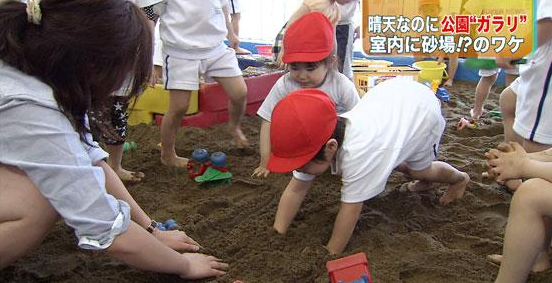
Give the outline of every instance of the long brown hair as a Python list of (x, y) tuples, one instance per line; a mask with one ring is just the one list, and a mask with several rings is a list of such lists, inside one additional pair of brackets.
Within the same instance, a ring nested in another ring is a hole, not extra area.
[(145, 17), (136, 5), (124, 0), (41, 0), (42, 19), (38, 25), (27, 21), (26, 5), (18, 1), (10, 0), (0, 0), (0, 59), (28, 75), (34, 76), (52, 88), (56, 100), (61, 110), (70, 121), (83, 140), (83, 136), (88, 130), (85, 124), (85, 115), (88, 110), (101, 108), (108, 101), (107, 96), (120, 88), (127, 78), (133, 78), (130, 88), (130, 95), (136, 95), (144, 86), (151, 72), (152, 58), (152, 37)]

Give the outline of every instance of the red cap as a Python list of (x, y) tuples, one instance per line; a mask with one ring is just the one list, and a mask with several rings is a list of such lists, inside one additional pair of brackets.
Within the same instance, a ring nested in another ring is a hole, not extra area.
[(315, 89), (300, 89), (290, 93), (277, 104), (274, 109), (272, 115), (270, 131), (271, 151), (269, 159), (267, 163), (267, 169), (273, 172), (280, 173), (292, 171), (308, 163), (319, 151), (322, 147), (331, 137), (335, 129), (337, 121), (337, 116), (335, 106), (332, 100), (322, 91)]
[(283, 40), (284, 52), (282, 59), (283, 63), (300, 62), (318, 62), (328, 57), (334, 48), (334, 30), (333, 26), (329, 20), (324, 14), (317, 12), (311, 12), (303, 16), (293, 23), (286, 29)]

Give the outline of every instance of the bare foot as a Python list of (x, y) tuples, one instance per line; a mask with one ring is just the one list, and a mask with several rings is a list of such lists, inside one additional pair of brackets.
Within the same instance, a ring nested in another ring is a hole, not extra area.
[(475, 112), (474, 109), (470, 109), (470, 115), (472, 120), (479, 120), (482, 114), (482, 112)]
[(186, 168), (187, 165), (189, 160), (188, 158), (178, 157), (180, 156), (174, 156), (170, 158), (166, 158), (162, 156), (161, 155), (161, 160), (162, 164), (167, 165), (165, 166), (170, 166), (182, 168)]
[[(532, 267), (532, 272), (535, 273), (542, 272), (549, 269), (550, 267), (550, 262), (548, 256), (548, 254), (544, 252), (541, 252), (538, 256), (534, 263)], [(500, 266), (503, 259), (503, 256), (499, 254), (491, 254), (486, 257), (488, 261), (499, 266)]]
[(235, 128), (237, 129), (230, 130), (231, 134), (233, 138), (234, 146), (235, 144), (236, 148), (241, 149), (249, 147), (249, 142), (243, 133), (240, 128)]
[(417, 180), (410, 182), (407, 186), (408, 190), (413, 192), (422, 191), (433, 189), (433, 183), (428, 181), (422, 180)]
[(508, 189), (513, 190), (517, 190), (518, 187), (522, 184), (522, 180), (520, 179), (513, 179), (506, 181), (506, 183), (505, 184)]
[(236, 55), (237, 54), (239, 55), (244, 54), (251, 54), (252, 52), (246, 49), (239, 47), (235, 48)]
[(468, 174), (464, 172), (462, 172), (463, 178), (462, 180), (456, 183), (452, 184), (449, 185), (449, 187), (440, 199), (440, 200), (441, 205), (446, 205), (450, 203), (456, 199), (458, 199), (462, 197), (466, 189), (467, 185), (470, 181), (470, 178)]
[(444, 83), (444, 86), (451, 87), (453, 84), (453, 80), (449, 79)]
[(114, 171), (116, 172), (116, 173), (122, 181), (127, 182), (140, 182), (145, 176), (146, 175), (142, 172), (135, 172), (126, 170), (121, 168), (122, 169)]

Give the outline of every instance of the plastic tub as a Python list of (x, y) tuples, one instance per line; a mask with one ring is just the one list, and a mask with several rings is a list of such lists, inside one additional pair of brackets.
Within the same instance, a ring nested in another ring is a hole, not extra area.
[(418, 81), (422, 82), (437, 83), (437, 86), (441, 84), (443, 78), (448, 78), (448, 74), (445, 69), (446, 69), (446, 63), (441, 63), (437, 61), (421, 61), (415, 62), (412, 66), (421, 71), (418, 77)]

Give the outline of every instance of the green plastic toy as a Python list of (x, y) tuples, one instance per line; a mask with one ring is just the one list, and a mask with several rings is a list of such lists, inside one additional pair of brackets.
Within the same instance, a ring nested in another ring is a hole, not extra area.
[(489, 111), (490, 118), (491, 117), (496, 118), (500, 118), (502, 117), (501, 112), (502, 111), (496, 110), (493, 110)]
[(125, 141), (123, 145), (123, 151), (126, 152), (133, 151), (137, 149), (137, 143), (133, 141), (127, 142), (129, 141)]
[[(466, 58), (464, 62), (464, 66), (467, 68), (472, 69), (486, 69), (484, 70), (494, 69), (498, 68), (498, 67), (495, 60), (493, 59), (471, 58)], [(526, 64), (528, 60), (524, 59), (519, 59), (509, 62), (514, 65)]]
[(203, 184), (207, 184), (210, 186), (212, 186), (229, 185), (232, 177), (232, 173), (228, 172), (223, 172), (209, 166), (202, 175), (195, 177), (194, 180), (198, 183)]

